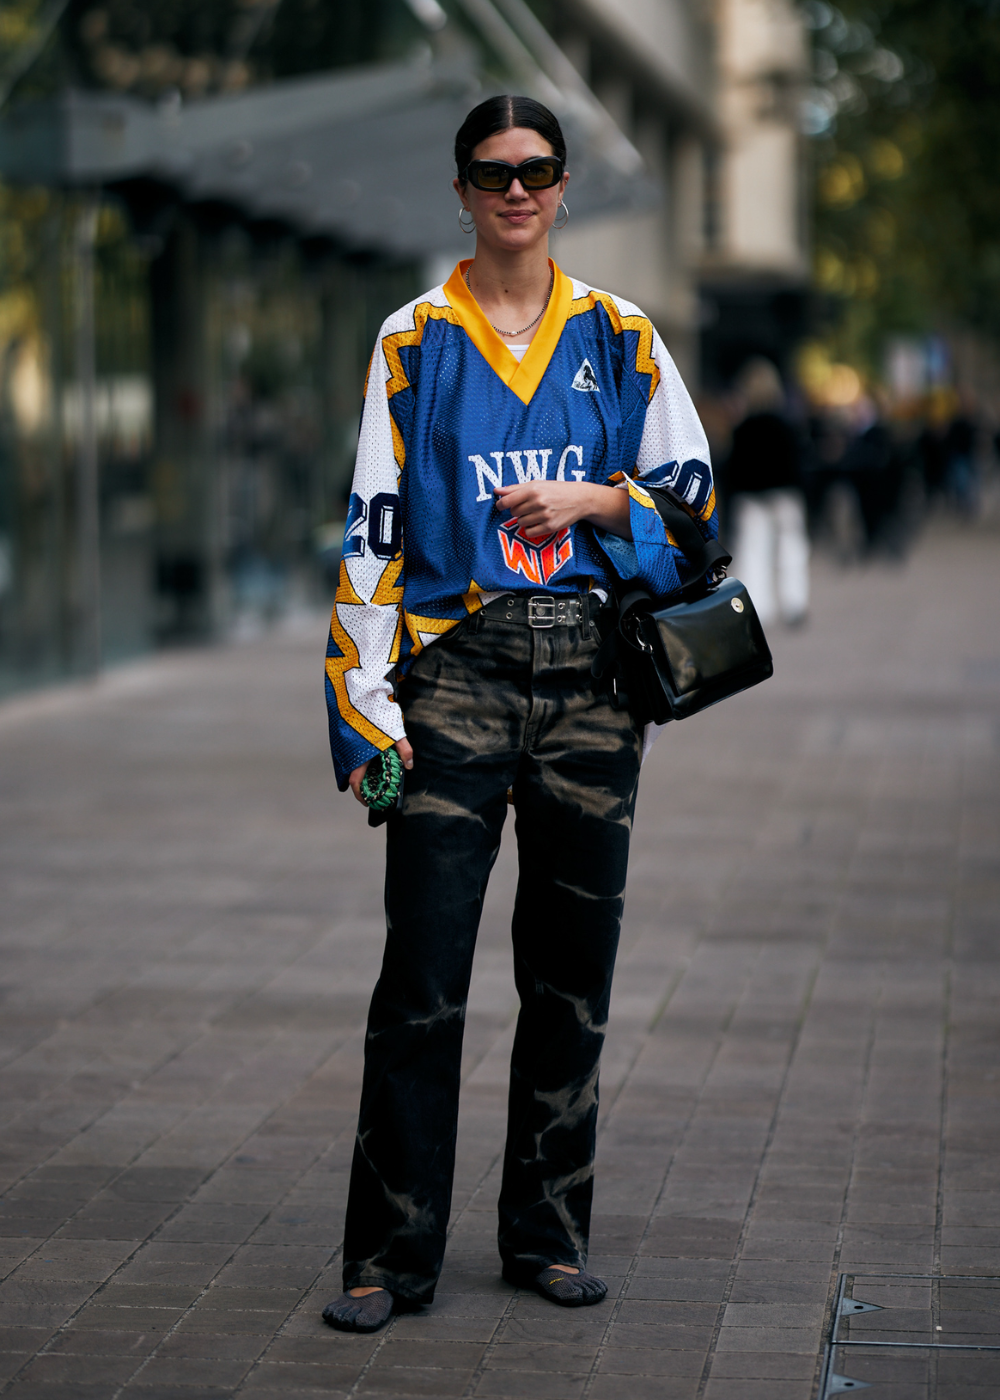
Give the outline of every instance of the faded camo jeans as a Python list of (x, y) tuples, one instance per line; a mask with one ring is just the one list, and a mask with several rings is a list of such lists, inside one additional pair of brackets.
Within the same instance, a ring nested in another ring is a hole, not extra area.
[(452, 1190), (464, 1021), (474, 949), (487, 882), (496, 858), (512, 787), (520, 871), (512, 925), (515, 982), (521, 1002), (511, 1061), (507, 1134), (499, 1212), (499, 1248), (506, 1277), (516, 1283), (552, 1263), (586, 1266), (591, 1209), (600, 1059), (619, 935), (640, 757), (640, 735), (628, 714), (591, 691), (589, 669), (598, 640), (588, 627), (561, 626), (541, 631), (476, 616), (419, 655), (399, 691), (414, 760), (402, 809), (387, 823), (387, 942), (368, 1020), (363, 1088), (345, 1231), (344, 1288), (376, 1284), (414, 1302), (430, 1302), (443, 1261)]

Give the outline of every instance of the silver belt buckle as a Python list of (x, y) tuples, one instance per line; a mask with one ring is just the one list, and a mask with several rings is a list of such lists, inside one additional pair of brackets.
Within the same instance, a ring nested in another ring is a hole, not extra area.
[(545, 629), (555, 626), (556, 610), (555, 598), (540, 595), (531, 595), (527, 600), (527, 617), (528, 625), (534, 629)]

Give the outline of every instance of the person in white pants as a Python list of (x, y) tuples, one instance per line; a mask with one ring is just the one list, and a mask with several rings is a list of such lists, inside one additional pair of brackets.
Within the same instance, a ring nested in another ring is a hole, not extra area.
[(779, 619), (792, 626), (803, 623), (809, 607), (809, 547), (804, 499), (800, 484), (800, 447), (794, 430), (782, 415), (783, 389), (777, 370), (770, 361), (758, 357), (748, 362), (739, 376), (738, 389), (747, 414), (735, 430), (726, 475), (730, 496), (733, 548), (733, 572), (744, 583), (764, 626)]

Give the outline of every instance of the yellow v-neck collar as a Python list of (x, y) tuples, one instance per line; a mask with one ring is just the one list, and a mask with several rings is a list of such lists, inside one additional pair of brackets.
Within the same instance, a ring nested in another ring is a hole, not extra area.
[(444, 286), (444, 291), (464, 330), (494, 371), (525, 405), (530, 402), (548, 366), (568, 317), (572, 300), (572, 281), (549, 259), (553, 272), (552, 294), (542, 320), (522, 359), (518, 360), (493, 328), (466, 284), (465, 273), (473, 260), (461, 260)]

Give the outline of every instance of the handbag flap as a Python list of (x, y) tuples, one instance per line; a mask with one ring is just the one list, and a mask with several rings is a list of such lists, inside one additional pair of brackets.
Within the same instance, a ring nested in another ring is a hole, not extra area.
[(738, 579), (725, 579), (718, 588), (691, 602), (680, 602), (664, 608), (650, 610), (643, 619), (643, 627), (650, 642), (658, 640), (666, 659), (675, 693), (682, 696), (721, 678), (771, 661), (764, 634), (748, 594)]

